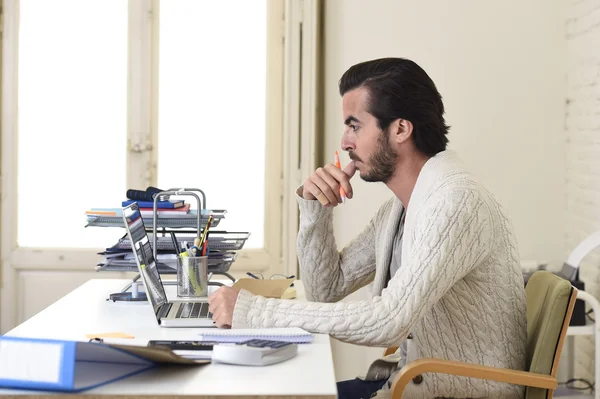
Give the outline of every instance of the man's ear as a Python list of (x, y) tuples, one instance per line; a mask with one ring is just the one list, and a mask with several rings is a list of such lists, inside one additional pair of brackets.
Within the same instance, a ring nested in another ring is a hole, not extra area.
[(410, 139), (413, 131), (413, 124), (409, 120), (403, 119), (397, 119), (391, 123), (393, 139), (398, 144), (405, 142)]

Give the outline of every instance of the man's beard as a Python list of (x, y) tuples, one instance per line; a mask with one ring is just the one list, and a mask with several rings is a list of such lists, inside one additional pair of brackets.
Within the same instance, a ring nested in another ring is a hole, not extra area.
[[(395, 171), (398, 154), (393, 149), (389, 143), (387, 130), (382, 132), (377, 141), (377, 146), (374, 152), (369, 159), (369, 164), (370, 170), (365, 171), (361, 171), (360, 176), (364, 181), (371, 182), (380, 182), (387, 183), (393, 175)], [(349, 154), (351, 159), (361, 161), (359, 157), (352, 153)]]

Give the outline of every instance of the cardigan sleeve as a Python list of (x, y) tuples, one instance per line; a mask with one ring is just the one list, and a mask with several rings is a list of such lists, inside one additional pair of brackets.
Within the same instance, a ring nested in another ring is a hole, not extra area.
[(300, 222), (297, 243), (297, 251), (301, 275), (305, 290), (306, 296), (309, 301), (327, 302), (336, 302), (372, 281), (376, 268), (375, 245), (376, 225), (381, 216), (390, 205), (391, 201), (383, 205), (376, 215), (362, 232), (340, 252), (338, 252), (333, 230), (332, 208), (325, 208), (317, 201), (311, 201), (298, 197), (298, 201), (300, 209)]
[(234, 311), (233, 327), (300, 327), (313, 333), (325, 333), (343, 341), (359, 344), (377, 346), (389, 346), (397, 343), (401, 337), (406, 337), (419, 319), (438, 302), (453, 285), (489, 255), (492, 237), (491, 214), (479, 192), (464, 188), (440, 191), (428, 198), (416, 213), (414, 227), (410, 233), (411, 243), (405, 247), (407, 251), (403, 257), (401, 267), (380, 295), (369, 300), (332, 303), (316, 303), (265, 298), (253, 295), (246, 291), (240, 291)]

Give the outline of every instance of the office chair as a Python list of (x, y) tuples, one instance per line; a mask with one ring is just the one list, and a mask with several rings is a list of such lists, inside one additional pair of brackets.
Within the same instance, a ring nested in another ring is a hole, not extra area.
[[(537, 271), (530, 279), (526, 287), (527, 319), (527, 348), (526, 371), (513, 370), (447, 360), (428, 358), (419, 359), (411, 362), (402, 368), (394, 380), (391, 389), (392, 399), (401, 399), (403, 391), (408, 384), (423, 373), (438, 373), (496, 381), (526, 386), (525, 399), (552, 399), (554, 391), (558, 385), (556, 377), (561, 353), (577, 294), (577, 289), (571, 286), (570, 282), (548, 271)], [(397, 348), (391, 347), (386, 350), (384, 355), (394, 353)]]

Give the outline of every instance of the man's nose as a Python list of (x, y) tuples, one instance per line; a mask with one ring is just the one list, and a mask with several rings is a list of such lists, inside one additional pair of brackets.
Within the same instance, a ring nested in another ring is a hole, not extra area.
[(350, 136), (348, 133), (348, 129), (345, 129), (341, 142), (341, 148), (345, 151), (352, 151), (356, 148), (355, 147), (354, 143), (349, 136)]

